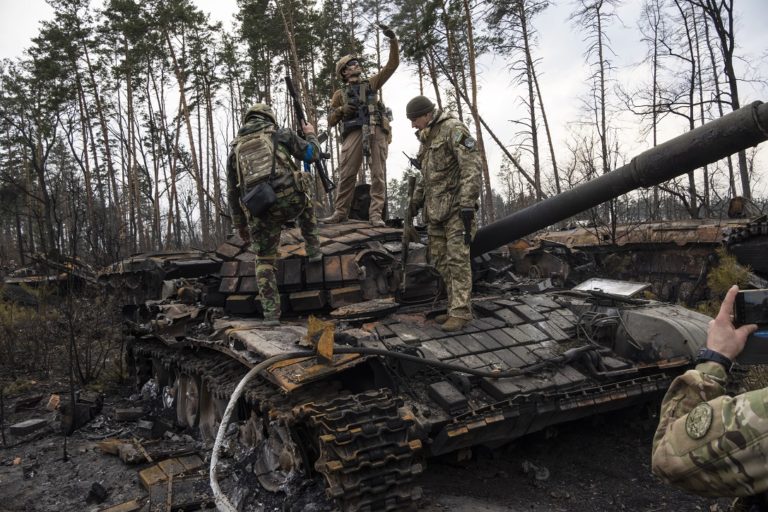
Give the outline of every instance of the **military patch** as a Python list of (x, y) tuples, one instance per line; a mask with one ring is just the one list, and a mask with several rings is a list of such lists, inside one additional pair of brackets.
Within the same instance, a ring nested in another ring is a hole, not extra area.
[(476, 143), (475, 139), (470, 136), (467, 136), (463, 141), (462, 143), (467, 149), (472, 150), (476, 147)]
[(697, 440), (703, 438), (707, 433), (711, 426), (713, 418), (713, 409), (708, 403), (704, 402), (699, 404), (690, 411), (685, 424), (686, 432), (690, 438)]
[(475, 149), (476, 145), (475, 139), (460, 129), (456, 129), (453, 135), (454, 143), (462, 145), (470, 151)]

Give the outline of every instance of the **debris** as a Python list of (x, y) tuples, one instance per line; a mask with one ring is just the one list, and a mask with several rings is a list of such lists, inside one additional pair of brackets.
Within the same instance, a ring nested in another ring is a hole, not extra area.
[(90, 489), (87, 497), (85, 502), (92, 503), (101, 503), (106, 500), (108, 496), (108, 492), (99, 482), (94, 482)]
[(103, 402), (103, 395), (99, 393), (82, 390), (78, 392), (74, 409), (69, 401), (60, 403), (60, 410), (62, 415), (61, 424), (62, 431), (66, 433), (71, 433), (89, 422), (98, 415), (101, 410)]
[(16, 412), (33, 408), (35, 406), (42, 400), (43, 396), (42, 394), (37, 394), (30, 397), (25, 398), (21, 398), (17, 400), (14, 406), (14, 412)]
[(37, 418), (24, 421), (10, 426), (10, 431), (12, 435), (19, 437), (27, 435), (40, 429), (44, 427), (48, 424), (47, 420), (41, 418)]
[(540, 481), (544, 481), (549, 479), (550, 473), (546, 467), (542, 466), (538, 466), (526, 460), (522, 464), (523, 473), (527, 474), (531, 474), (535, 479)]
[(128, 502), (123, 503), (115, 506), (104, 509), (100, 512), (135, 512), (140, 510), (144, 505), (144, 500), (135, 499)]
[(139, 472), (139, 477), (142, 484), (148, 491), (157, 483), (165, 481), (168, 477), (174, 477), (196, 469), (203, 465), (203, 461), (197, 454), (164, 460), (158, 464), (145, 469)]
[(151, 435), (154, 426), (154, 422), (147, 420), (139, 420), (137, 423), (137, 428), (145, 433), (149, 435)]
[(128, 408), (115, 409), (114, 416), (115, 421), (134, 421), (144, 416), (145, 414), (143, 408), (139, 407), (134, 407)]
[(46, 406), (46, 410), (50, 411), (54, 411), (58, 409), (60, 405), (61, 401), (61, 399), (60, 395), (56, 394), (52, 394), (49, 398), (49, 399)]
[(167, 482), (156, 482), (149, 490), (150, 512), (164, 512), (168, 510), (196, 510), (213, 501), (210, 492), (209, 483), (206, 477), (196, 475), (191, 477), (173, 478)]
[(23, 460), (19, 457), (15, 457), (13, 461), (13, 465), (20, 465), (22, 461)]
[(112, 438), (102, 440), (96, 445), (102, 453), (115, 455), (119, 455), (119, 448), (126, 442), (120, 439)]

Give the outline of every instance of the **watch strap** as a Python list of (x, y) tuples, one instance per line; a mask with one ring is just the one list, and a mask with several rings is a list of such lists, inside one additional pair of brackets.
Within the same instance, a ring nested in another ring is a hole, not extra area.
[(698, 353), (696, 359), (696, 363), (704, 362), (709, 361), (715, 362), (721, 364), (725, 368), (726, 372), (730, 372), (733, 365), (733, 361), (729, 358), (718, 352), (707, 348), (701, 348)]

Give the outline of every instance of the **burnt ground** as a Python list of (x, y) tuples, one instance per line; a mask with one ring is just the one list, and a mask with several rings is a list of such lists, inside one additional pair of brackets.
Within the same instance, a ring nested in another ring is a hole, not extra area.
[[(419, 479), (425, 497), (418, 508), (429, 512), (454, 511), (464, 512), (529, 511), (717, 511), (726, 510), (728, 501), (699, 498), (667, 487), (651, 475), (649, 451), (654, 424), (641, 410), (628, 410), (562, 425), (555, 430), (529, 435), (503, 447), (475, 449), (471, 459), (460, 462), (455, 458), (428, 461), (426, 470)], [(115, 422), (114, 408), (131, 407), (141, 403), (129, 398), (130, 390), (124, 388), (107, 394), (101, 414), (67, 439), (68, 460), (63, 460), (63, 436), (57, 432), (56, 413), (45, 410), (50, 393), (64, 389), (38, 384), (33, 390), (5, 400), (6, 445), (0, 448), (0, 511), (50, 512), (69, 511), (97, 511), (138, 498), (146, 500), (147, 494), (139, 481), (138, 472), (149, 464), (127, 466), (116, 456), (103, 453), (98, 446), (99, 439), (114, 436), (128, 438), (149, 433), (138, 429), (137, 421)], [(328, 510), (310, 485), (303, 496), (292, 496), (293, 506), (280, 507), (281, 498), (272, 501), (263, 510), (302, 510), (306, 512)], [(47, 427), (15, 440), (9, 435), (8, 426), (32, 418), (48, 419)], [(162, 433), (163, 443), (185, 444), (205, 458), (207, 453), (202, 445), (183, 433), (169, 430)], [(88, 494), (95, 482), (106, 490), (106, 500), (99, 502)], [(34, 403), (20, 407), (26, 398)]]

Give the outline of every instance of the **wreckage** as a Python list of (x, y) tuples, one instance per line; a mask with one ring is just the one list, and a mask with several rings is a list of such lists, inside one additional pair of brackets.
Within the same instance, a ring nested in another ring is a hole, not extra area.
[(658, 399), (674, 377), (688, 367), (705, 340), (708, 317), (678, 306), (637, 298), (643, 284), (595, 280), (569, 290), (550, 289), (540, 280), (511, 280), (498, 247), (638, 187), (654, 185), (763, 141), (768, 133), (768, 106), (757, 102), (646, 152), (626, 166), (479, 230), (473, 245), (476, 287), (473, 303), (477, 318), (458, 333), (445, 333), (431, 319), (441, 311), (439, 275), (426, 262), (423, 244), (410, 243), (406, 265), (401, 265), (401, 229), (351, 222), (320, 227), (323, 262), (309, 263), (296, 230), (283, 233), (278, 275), (284, 309), (280, 327), (265, 327), (260, 320), (253, 254), (234, 236), (216, 251), (222, 262), (217, 274), (164, 281), (161, 298), (126, 308), (130, 361), (138, 387), (157, 389), (161, 403), (180, 425), (197, 430), (203, 439), (214, 443), (210, 481), (220, 510), (235, 510), (219, 487), (216, 468), (225, 435), (236, 436), (240, 450), (234, 466), (246, 482), (257, 481), (266, 493), (290, 493), (298, 481), (311, 477), (323, 481), (327, 493), (342, 510), (397, 510), (415, 507), (421, 495), (414, 478), (424, 470), (426, 458), (483, 445), (496, 446), (551, 425)]

